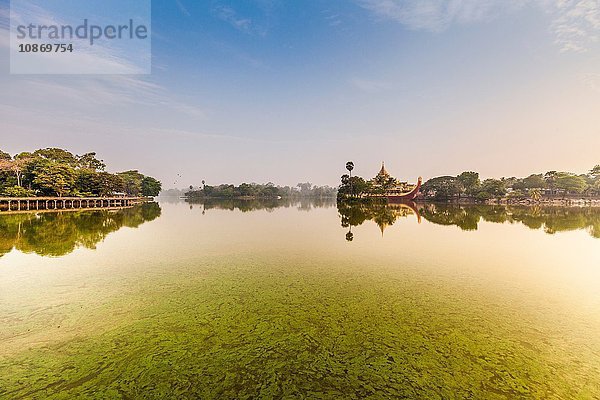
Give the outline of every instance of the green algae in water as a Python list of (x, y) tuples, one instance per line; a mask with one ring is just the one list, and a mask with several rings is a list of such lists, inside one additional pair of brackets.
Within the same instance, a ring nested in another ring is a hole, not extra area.
[(242, 398), (417, 398), (440, 399), (454, 398), (495, 399), (518, 398), (591, 398), (600, 391), (599, 360), (588, 352), (587, 359), (573, 356), (587, 353), (578, 343), (563, 341), (559, 327), (547, 326), (490, 296), (456, 287), (449, 287), (421, 277), (383, 272), (375, 274), (328, 264), (296, 268), (302, 260), (288, 260), (286, 268), (268, 261), (248, 263), (238, 260), (230, 266), (210, 267), (210, 272), (198, 275), (192, 267), (187, 273), (146, 286), (97, 312), (95, 318), (128, 308), (107, 330), (29, 350), (0, 360), (0, 393), (3, 398)]
[[(413, 213), (393, 215), (397, 219), (363, 218), (352, 229), (355, 241), (348, 243), (336, 209), (316, 209), (307, 214), (294, 208), (247, 212), (162, 204), (160, 218), (144, 218), (145, 224), (105, 224), (89, 221), (88, 215), (23, 221), (10, 219), (8, 227), (25, 226), (30, 232), (10, 228), (0, 265), (0, 399), (56, 399), (269, 398), (584, 399), (598, 398), (600, 391), (600, 301), (595, 284), (600, 282), (598, 245), (587, 217), (572, 226), (588, 229), (577, 234), (576, 229), (553, 229), (553, 236), (523, 226), (525, 210), (511, 210), (505, 225), (499, 222), (497, 209), (478, 209), (476, 232), (462, 211), (430, 210), (419, 225)], [(45, 245), (38, 232), (52, 232), (51, 223), (74, 228), (69, 247), (52, 259), (26, 254), (34, 243)], [(101, 227), (95, 240), (78, 240), (87, 228)], [(377, 224), (386, 222), (384, 237)], [(563, 220), (562, 213), (548, 215)]]

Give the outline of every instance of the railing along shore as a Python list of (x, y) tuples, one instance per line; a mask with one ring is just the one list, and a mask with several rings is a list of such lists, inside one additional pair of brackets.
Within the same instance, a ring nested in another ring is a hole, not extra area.
[(128, 207), (148, 201), (149, 199), (145, 197), (45, 197), (25, 197), (21, 198), (9, 197), (0, 197), (0, 212), (15, 211), (44, 210), (58, 210), (112, 208), (117, 207)]

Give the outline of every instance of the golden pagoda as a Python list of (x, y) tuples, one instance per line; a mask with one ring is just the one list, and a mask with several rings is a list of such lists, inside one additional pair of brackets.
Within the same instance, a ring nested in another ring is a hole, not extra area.
[(375, 177), (369, 181), (375, 193), (381, 193), (378, 195), (387, 197), (391, 200), (412, 200), (418, 194), (422, 181), (423, 180), (419, 177), (417, 185), (412, 185), (407, 182), (400, 181), (389, 174), (385, 167), (385, 162), (382, 162), (381, 168)]
[(391, 177), (391, 176), (387, 171), (385, 168), (385, 164), (382, 160), (382, 165), (380, 170), (379, 172), (374, 179), (380, 178), (381, 179), (386, 179)]

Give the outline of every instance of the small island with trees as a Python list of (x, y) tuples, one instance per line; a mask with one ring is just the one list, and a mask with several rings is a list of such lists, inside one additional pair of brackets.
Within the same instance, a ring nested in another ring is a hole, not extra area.
[(543, 174), (532, 174), (524, 178), (517, 177), (481, 180), (478, 172), (467, 171), (455, 176), (443, 176), (431, 178), (421, 185), (421, 181), (414, 185), (399, 181), (388, 173), (384, 165), (373, 179), (367, 180), (359, 176), (353, 176), (354, 163), (350, 161), (345, 165), (349, 173), (342, 175), (337, 197), (340, 203), (365, 202), (388, 202), (400, 198), (397, 194), (402, 192), (412, 194), (407, 200), (443, 202), (502, 204), (557, 204), (561, 205), (577, 203), (595, 205), (600, 204), (600, 164), (596, 166), (586, 173), (578, 174), (568, 172), (550, 171)]
[(94, 152), (77, 155), (61, 148), (47, 148), (18, 154), (14, 156), (0, 150), (0, 197), (17, 198), (52, 197), (62, 198), (66, 197), (81, 198), (99, 198), (115, 196), (144, 197), (157, 197), (161, 190), (161, 182), (154, 178), (142, 174), (136, 170), (132, 170), (116, 173), (107, 172), (105, 163), (97, 158)]
[(190, 191), (184, 195), (190, 201), (202, 201), (214, 199), (234, 199), (243, 200), (266, 199), (298, 199), (302, 198), (323, 199), (331, 198), (335, 200), (337, 189), (329, 186), (317, 186), (307, 182), (298, 184), (294, 187), (290, 186), (277, 186), (272, 183), (263, 184), (251, 183), (243, 183), (238, 186), (230, 184), (223, 184), (215, 186), (206, 185), (205, 181), (202, 181), (202, 185), (198, 187), (190, 186)]

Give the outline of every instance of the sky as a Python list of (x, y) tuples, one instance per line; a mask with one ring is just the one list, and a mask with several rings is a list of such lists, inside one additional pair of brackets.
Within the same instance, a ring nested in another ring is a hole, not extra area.
[(550, 170), (585, 172), (600, 163), (600, 0), (316, 0), (294, 1), (272, 0), (165, 0), (152, 2), (152, 74), (134, 75), (11, 75), (9, 57), (9, 1), (0, 0), (0, 149), (12, 154), (47, 147), (61, 147), (78, 154), (94, 151), (107, 163), (111, 172), (134, 169), (162, 180), (164, 188), (196, 186), (204, 179), (208, 184), (253, 182), (337, 184), (348, 160), (355, 162), (355, 174), (374, 177), (384, 160), (389, 173), (403, 180), (457, 174), (468, 169), (480, 172), (482, 177), (522, 176)]

